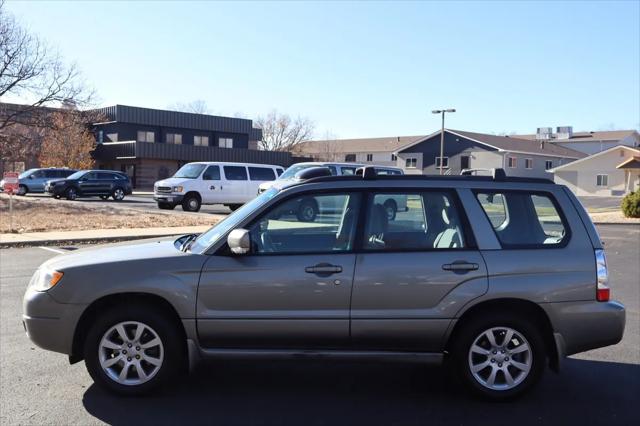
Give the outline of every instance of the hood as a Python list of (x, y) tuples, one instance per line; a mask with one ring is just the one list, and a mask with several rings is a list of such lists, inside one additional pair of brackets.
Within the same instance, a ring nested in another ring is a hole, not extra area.
[(48, 260), (42, 266), (61, 271), (88, 266), (94, 265), (132, 261), (149, 258), (166, 258), (184, 255), (189, 257), (189, 254), (180, 251), (175, 247), (174, 242), (178, 237), (174, 236), (171, 237), (140, 240), (133, 243), (130, 242), (105, 245), (82, 249), (61, 255)]
[(259, 185), (259, 189), (262, 191), (264, 191), (273, 187), (276, 181), (266, 181), (268, 182), (264, 182)]
[(182, 178), (176, 178), (173, 177), (155, 182), (154, 187), (154, 188), (158, 186), (178, 186), (186, 184), (189, 182), (192, 182), (196, 179)]
[(56, 178), (54, 179), (50, 179), (45, 182), (48, 184), (54, 184), (54, 183), (66, 181), (68, 179), (62, 178)]

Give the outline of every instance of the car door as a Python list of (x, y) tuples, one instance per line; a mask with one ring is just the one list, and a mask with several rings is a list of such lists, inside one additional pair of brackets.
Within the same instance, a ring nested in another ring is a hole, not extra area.
[(239, 166), (225, 165), (223, 168), (225, 178), (225, 182), (222, 186), (221, 194), (222, 192), (221, 203), (226, 204), (244, 203), (257, 194), (257, 190), (250, 198), (248, 195), (248, 179), (247, 168), (244, 166)]
[(223, 187), (221, 178), (220, 165), (209, 165), (198, 179), (198, 187), (204, 204), (210, 204), (223, 203), (222, 196), (222, 189)]
[(98, 189), (99, 185), (97, 172), (88, 172), (82, 176), (79, 180), (78, 184), (80, 191), (82, 195), (95, 195), (98, 193)]
[[(116, 176), (112, 173), (106, 172), (97, 172), (97, 182), (95, 190), (97, 194), (102, 195), (110, 195), (115, 187), (116, 180)], [(122, 185), (124, 187), (124, 181)]]
[[(377, 191), (370, 194), (368, 198), (362, 250), (357, 257), (351, 311), (351, 332), (354, 345), (361, 348), (430, 351), (438, 352), (442, 350), (443, 339), (458, 309), (468, 301), (485, 293), (488, 285), (485, 264), (466, 225), (466, 219), (460, 210), (455, 192), (444, 190), (421, 190)], [(384, 206), (385, 201), (402, 196), (407, 199), (407, 211), (399, 211), (391, 221)]]
[[(311, 196), (295, 196), (276, 204), (247, 226), (251, 237), (251, 251), (243, 255), (230, 255), (226, 246), (208, 260), (203, 268), (198, 292), (197, 313), (197, 325), (200, 341), (205, 347), (264, 348), (321, 348), (342, 347), (349, 343), (349, 307), (355, 259), (353, 248), (360, 198), (360, 193), (336, 192)], [(304, 199), (333, 197), (341, 200), (343, 209), (337, 214), (318, 215), (313, 223), (299, 221), (295, 211)]]

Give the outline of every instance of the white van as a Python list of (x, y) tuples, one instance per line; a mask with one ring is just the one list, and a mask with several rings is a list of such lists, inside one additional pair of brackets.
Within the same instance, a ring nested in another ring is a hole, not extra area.
[[(403, 169), (396, 167), (354, 163), (322, 162), (304, 162), (294, 164), (285, 170), (277, 180), (293, 180), (298, 172), (313, 167), (324, 167), (328, 168), (332, 175), (345, 176), (355, 174), (357, 169), (363, 167), (374, 167), (377, 175), (404, 175)], [(296, 213), (300, 221), (314, 221), (318, 213), (332, 212), (334, 206), (317, 205), (302, 201)], [(388, 198), (383, 204), (389, 220), (395, 220), (396, 213), (407, 211), (407, 200), (406, 196), (389, 194)], [(272, 186), (275, 181), (270, 182), (265, 182), (259, 185), (258, 193), (264, 192)]]
[(170, 178), (158, 181), (154, 185), (154, 199), (160, 209), (173, 209), (179, 203), (185, 211), (197, 212), (203, 204), (223, 204), (233, 210), (255, 197), (261, 183), (274, 180), (284, 172), (283, 167), (274, 165), (219, 162), (195, 162), (184, 165)]

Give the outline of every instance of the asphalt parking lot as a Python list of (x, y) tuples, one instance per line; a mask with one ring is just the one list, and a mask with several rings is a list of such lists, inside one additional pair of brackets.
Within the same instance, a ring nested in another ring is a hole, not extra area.
[(343, 424), (388, 425), (446, 424), (465, 425), (492, 424), (580, 424), (636, 424), (640, 397), (640, 227), (606, 225), (599, 228), (607, 249), (614, 298), (623, 302), (627, 309), (627, 327), (623, 341), (615, 346), (592, 351), (572, 357), (563, 363), (561, 374), (547, 371), (541, 383), (534, 391), (518, 401), (501, 404), (478, 402), (452, 388), (442, 369), (415, 364), (305, 360), (212, 362), (201, 365), (194, 374), (178, 381), (161, 394), (142, 398), (119, 398), (106, 393), (93, 384), (82, 363), (69, 366), (65, 356), (45, 351), (34, 346), (25, 335), (21, 323), (21, 299), (29, 278), (40, 263), (57, 254), (48, 248), (3, 249), (0, 253), (0, 422), (4, 425), (25, 424), (222, 424), (339, 425)]

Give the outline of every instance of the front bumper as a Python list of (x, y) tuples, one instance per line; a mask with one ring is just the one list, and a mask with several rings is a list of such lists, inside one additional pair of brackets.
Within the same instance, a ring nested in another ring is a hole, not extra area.
[(23, 299), (23, 324), (27, 335), (33, 343), (44, 349), (65, 354), (71, 354), (75, 330), (79, 319), (87, 305), (83, 304), (64, 304), (58, 302), (46, 292), (40, 292), (28, 289)]
[(576, 302), (545, 303), (541, 305), (546, 312), (551, 322), (558, 352), (560, 356), (567, 356), (589, 350), (616, 344), (621, 341), (624, 333), (626, 318), (624, 305), (616, 301), (605, 302), (589, 301)]
[(52, 196), (58, 196), (63, 194), (64, 192), (65, 187), (63, 186), (50, 185), (46, 185), (44, 186), (44, 190), (43, 192)]
[(180, 194), (166, 194), (154, 193), (154, 197), (153, 198), (156, 202), (160, 202), (177, 204), (181, 203), (184, 197), (184, 195)]

